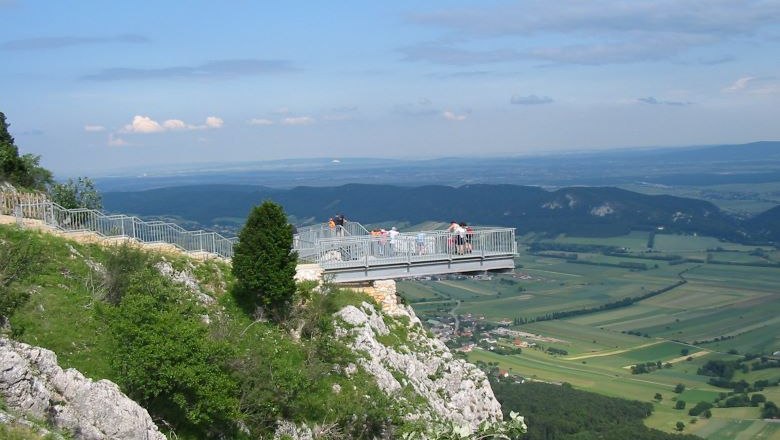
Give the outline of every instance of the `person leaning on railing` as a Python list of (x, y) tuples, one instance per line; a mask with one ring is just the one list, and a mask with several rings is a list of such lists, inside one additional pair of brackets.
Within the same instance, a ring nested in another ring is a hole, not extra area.
[(335, 225), (337, 228), (337, 235), (342, 236), (344, 235), (344, 228), (347, 221), (345, 217), (342, 213), (339, 213), (333, 218)]

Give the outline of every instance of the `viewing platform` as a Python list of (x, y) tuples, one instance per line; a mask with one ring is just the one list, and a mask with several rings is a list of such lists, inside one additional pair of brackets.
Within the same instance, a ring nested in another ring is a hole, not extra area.
[(473, 227), (465, 236), (460, 237), (456, 234), (445, 230), (402, 232), (392, 237), (388, 235), (374, 236), (358, 222), (347, 222), (344, 227), (331, 228), (324, 224), (300, 228), (294, 239), (294, 250), (298, 251), (300, 261), (318, 264), (323, 270), (323, 274), (334, 282), (356, 282), (455, 273), (487, 271), (504, 271), (514, 269), (514, 258), (517, 252), (514, 228)]

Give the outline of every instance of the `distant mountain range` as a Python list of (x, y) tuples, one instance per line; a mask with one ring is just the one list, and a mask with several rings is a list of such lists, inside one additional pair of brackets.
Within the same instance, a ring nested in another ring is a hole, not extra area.
[(481, 184), (456, 187), (433, 185), (414, 187), (383, 185), (349, 184), (335, 187), (301, 187), (286, 189), (236, 185), (199, 185), (165, 188), (135, 192), (111, 192), (103, 194), (105, 207), (110, 211), (130, 213), (142, 216), (173, 216), (193, 221), (206, 226), (232, 223), (240, 226), (252, 206), (268, 199), (279, 202), (298, 224), (324, 221), (337, 213), (344, 213), (348, 218), (365, 223), (396, 222), (400, 224), (417, 224), (427, 221), (465, 221), (473, 224), (517, 227), (520, 234), (531, 232), (593, 236), (619, 236), (633, 230), (651, 230), (662, 227), (667, 232), (696, 233), (741, 242), (764, 241), (780, 242), (780, 206), (746, 221), (741, 221), (725, 213), (708, 201), (663, 195), (652, 196), (610, 187), (569, 187), (552, 191), (530, 186)]
[(529, 156), (483, 157), (457, 157), (426, 159), (320, 158), (226, 164), (202, 164), (181, 168), (138, 170), (132, 174), (101, 177), (95, 180), (102, 191), (133, 191), (174, 186), (213, 184), (262, 185), (277, 188), (291, 188), (297, 186), (335, 186), (354, 182), (411, 186), (436, 185), (460, 186), (471, 184), (507, 184), (558, 187), (579, 185), (596, 186), (617, 186), (635, 184), (664, 185), (699, 185), (780, 182), (780, 141), (763, 141), (747, 144), (667, 148), (610, 150)]

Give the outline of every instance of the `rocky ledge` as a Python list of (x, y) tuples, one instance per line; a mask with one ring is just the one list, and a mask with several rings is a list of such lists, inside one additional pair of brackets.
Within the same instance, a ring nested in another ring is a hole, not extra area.
[(51, 351), (0, 337), (0, 394), (9, 410), (25, 416), (45, 421), (58, 429), (69, 432), (75, 439), (94, 440), (114, 439), (141, 440), (164, 440), (165, 436), (159, 431), (146, 410), (122, 393), (116, 384), (107, 380), (93, 381), (74, 369), (63, 370), (58, 364), (56, 355)]
[(428, 335), (411, 308), (396, 303), (392, 308), (392, 317), (379, 311), (372, 305), (365, 302), (359, 307), (347, 306), (336, 314), (341, 322), (336, 333), (355, 350), (367, 356), (360, 359), (361, 366), (376, 378), (378, 385), (389, 394), (401, 397), (405, 391), (412, 391), (427, 402), (427, 411), (412, 416), (418, 418), (435, 417), (460, 425), (468, 425), (474, 430), (483, 421), (497, 421), (502, 419), (501, 408), (484, 373), (475, 366), (463, 360), (454, 358), (448, 348), (439, 340)]

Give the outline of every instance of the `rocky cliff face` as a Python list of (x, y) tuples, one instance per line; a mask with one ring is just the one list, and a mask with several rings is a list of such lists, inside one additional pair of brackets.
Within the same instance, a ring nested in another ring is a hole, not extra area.
[(52, 351), (5, 339), (0, 337), (0, 395), (4, 399), (9, 410), (46, 421), (59, 429), (72, 433), (74, 439), (95, 440), (113, 439), (162, 440), (166, 439), (151, 419), (147, 411), (123, 394), (115, 384), (107, 380), (93, 381), (74, 369), (64, 370), (58, 366), (56, 356)]
[(382, 306), (384, 313), (365, 301), (360, 307), (348, 306), (336, 314), (340, 322), (337, 333), (339, 337), (350, 345), (354, 350), (367, 356), (360, 360), (361, 366), (376, 378), (378, 384), (384, 391), (401, 399), (408, 399), (410, 392), (421, 397), (427, 408), (412, 417), (423, 418), (432, 416), (461, 425), (468, 424), (473, 430), (483, 421), (502, 420), (501, 408), (493, 393), (485, 374), (475, 366), (463, 360), (455, 359), (445, 344), (433, 337), (429, 337), (411, 308), (397, 304), (394, 290), (385, 285), (381, 292), (372, 294)]

